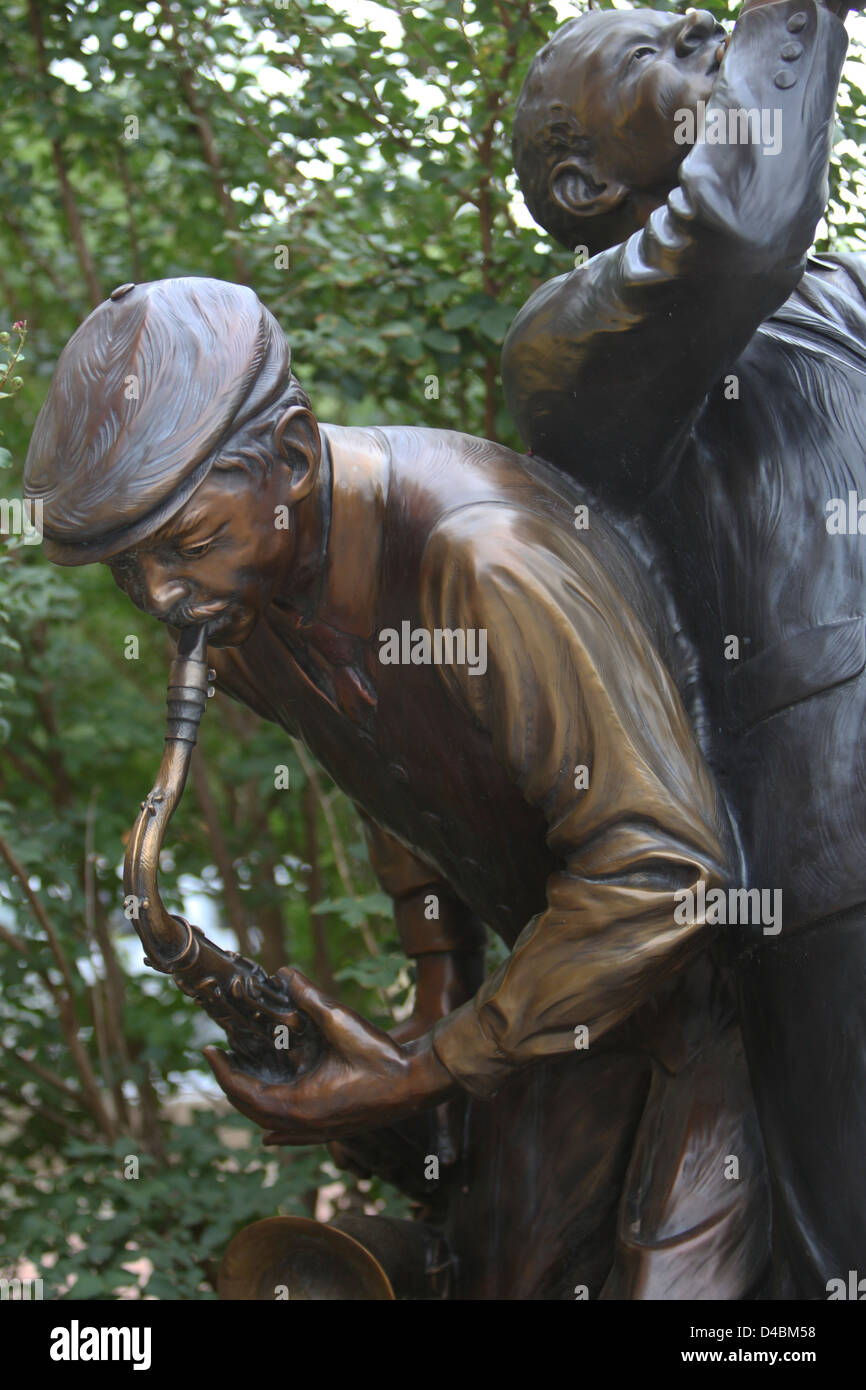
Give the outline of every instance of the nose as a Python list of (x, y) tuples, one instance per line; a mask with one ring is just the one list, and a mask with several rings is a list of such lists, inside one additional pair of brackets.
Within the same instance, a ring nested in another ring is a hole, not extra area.
[(685, 16), (677, 33), (674, 46), (676, 55), (681, 58), (686, 58), (713, 37), (721, 27), (713, 15), (706, 10), (690, 10)]
[(141, 556), (140, 561), (148, 609), (154, 616), (163, 617), (170, 613), (173, 607), (187, 598), (189, 593), (188, 585), (182, 580), (167, 575), (164, 569), (153, 556)]

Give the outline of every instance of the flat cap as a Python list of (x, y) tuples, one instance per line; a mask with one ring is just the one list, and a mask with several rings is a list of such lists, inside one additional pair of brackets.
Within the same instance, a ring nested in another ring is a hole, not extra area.
[(283, 331), (250, 288), (208, 278), (183, 277), (121, 287), (83, 322), (62, 352), (47, 397), (36, 421), (25, 465), (24, 496), (43, 501), (43, 544), (47, 557), (60, 564), (74, 565), (107, 559), (137, 543), (166, 523), (184, 504), (207, 475), (225, 443), (238, 430), (276, 403), (290, 380), (291, 353)]

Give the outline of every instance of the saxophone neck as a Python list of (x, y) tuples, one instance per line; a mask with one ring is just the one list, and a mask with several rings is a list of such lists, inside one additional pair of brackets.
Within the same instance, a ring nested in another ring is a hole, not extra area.
[(181, 632), (176, 653), (171, 665), (167, 696), (168, 711), (164, 754), (155, 784), (142, 804), (127, 850), (124, 867), (124, 887), (127, 898), (132, 900), (134, 921), (150, 962), (158, 969), (165, 970), (186, 945), (186, 932), (177, 919), (168, 913), (161, 900), (158, 887), (159, 858), (168, 824), (182, 795), (199, 726), (208, 699), (207, 626), (201, 625)]

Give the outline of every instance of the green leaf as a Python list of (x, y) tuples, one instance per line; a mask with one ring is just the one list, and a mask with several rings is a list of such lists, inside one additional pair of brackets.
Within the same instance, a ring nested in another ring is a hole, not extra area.
[(434, 328), (426, 330), (422, 337), (423, 342), (436, 351), (448, 353), (458, 353), (460, 349), (460, 339), (454, 334), (446, 333), (438, 329)]
[(107, 1298), (112, 1291), (106, 1284), (104, 1278), (95, 1272), (83, 1271), (77, 1275), (74, 1286), (64, 1297), (75, 1300), (88, 1300)]
[(487, 337), (497, 344), (502, 343), (514, 317), (514, 307), (507, 305), (494, 305), (482, 313), (478, 320), (478, 328)]
[(407, 965), (406, 957), (402, 954), (390, 953), (358, 960), (337, 973), (336, 978), (338, 982), (353, 980), (370, 989), (376, 988), (389, 989), (395, 984), (401, 972), (405, 970)]
[(392, 902), (388, 896), (380, 892), (373, 892), (354, 898), (339, 898), (323, 900), (311, 908), (315, 915), (326, 913), (336, 913), (351, 926), (356, 926), (368, 916), (378, 915), (388, 917), (392, 912)]

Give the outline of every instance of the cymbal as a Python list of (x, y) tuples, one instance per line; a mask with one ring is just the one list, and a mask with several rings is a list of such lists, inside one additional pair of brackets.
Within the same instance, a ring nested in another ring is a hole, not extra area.
[(217, 1289), (220, 1300), (267, 1301), (358, 1300), (375, 1301), (396, 1299), (391, 1284), (381, 1265), (359, 1241), (328, 1225), (311, 1219), (294, 1217), (273, 1217), (258, 1221), (242, 1229), (228, 1245), (219, 1268)]

